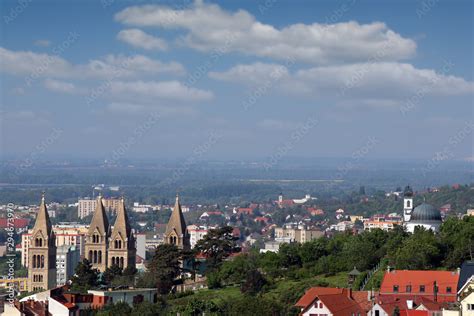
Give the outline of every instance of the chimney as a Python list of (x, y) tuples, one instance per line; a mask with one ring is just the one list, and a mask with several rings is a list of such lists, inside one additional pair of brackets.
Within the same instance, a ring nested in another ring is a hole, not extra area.
[(344, 288), (343, 290), (343, 294), (346, 294), (349, 299), (352, 299), (353, 298), (352, 293), (352, 288)]
[(406, 303), (407, 303), (407, 307), (409, 310), (413, 309), (413, 302), (414, 304), (413, 300), (407, 300)]

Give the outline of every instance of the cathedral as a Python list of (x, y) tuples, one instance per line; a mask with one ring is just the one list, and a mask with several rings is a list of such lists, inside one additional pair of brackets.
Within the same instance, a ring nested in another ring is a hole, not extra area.
[(92, 265), (92, 267), (97, 269), (102, 273), (109, 267), (116, 265), (123, 269), (130, 266), (135, 268), (136, 260), (136, 250), (135, 239), (132, 233), (127, 214), (123, 197), (117, 210), (117, 216), (114, 224), (112, 228), (110, 227), (102, 200), (102, 195), (97, 198), (96, 208), (86, 237), (85, 250), (86, 257)]
[(190, 237), (186, 225), (184, 218), (179, 200), (179, 196), (177, 195), (174, 207), (170, 218), (166, 228), (164, 239), (165, 243), (169, 244), (173, 244), (182, 249), (190, 249)]
[(28, 267), (28, 288), (33, 291), (52, 288), (56, 286), (56, 246), (55, 237), (46, 206), (44, 193), (43, 193), (39, 209), (29, 243), (30, 244), (28, 253), (30, 265)]

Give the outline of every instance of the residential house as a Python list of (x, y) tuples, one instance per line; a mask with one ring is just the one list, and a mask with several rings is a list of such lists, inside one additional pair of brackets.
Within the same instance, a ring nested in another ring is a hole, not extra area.
[(380, 295), (393, 295), (399, 297), (417, 295), (415, 296), (424, 297), (436, 302), (455, 302), (457, 298), (456, 290), (459, 278), (459, 272), (445, 271), (430, 271), (408, 270), (390, 270), (385, 273), (380, 288)]
[(308, 290), (298, 301), (295, 305), (296, 307), (300, 308), (300, 315), (305, 316), (321, 315), (334, 316), (355, 316), (366, 315), (370, 307), (372, 294), (368, 291), (352, 291), (351, 289), (337, 288), (313, 287)]

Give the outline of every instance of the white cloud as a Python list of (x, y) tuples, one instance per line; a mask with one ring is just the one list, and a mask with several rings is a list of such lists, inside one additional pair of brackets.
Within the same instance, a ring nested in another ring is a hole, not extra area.
[(278, 80), (288, 76), (288, 69), (284, 66), (276, 64), (271, 64), (256, 62), (256, 63), (245, 65), (237, 65), (224, 72), (210, 72), (209, 76), (214, 79), (226, 81), (232, 81), (245, 83), (250, 84), (256, 84), (264, 82), (270, 80)]
[[(401, 99), (416, 95), (426, 96), (443, 95), (461, 95), (474, 93), (474, 83), (459, 77), (448, 75), (449, 71), (439, 72), (429, 69), (419, 69), (409, 64), (393, 62), (381, 62), (379, 63), (362, 63), (346, 65), (322, 66), (299, 70), (290, 74), (284, 71), (279, 80), (275, 80), (276, 91), (285, 91), (293, 95), (304, 96), (338, 98), (342, 99), (361, 98), (365, 99), (365, 106), (385, 106), (398, 104), (388, 99)], [(214, 79), (228, 81), (257, 83), (256, 88), (262, 83), (262, 78), (270, 78), (274, 69), (278, 69), (278, 65), (257, 63), (246, 65), (237, 65), (224, 72), (214, 72), (209, 75)]]
[(60, 57), (61, 56), (36, 53), (29, 51), (13, 51), (0, 47), (0, 71), (16, 75), (24, 75), (28, 78), (35, 79), (43, 77), (58, 78), (72, 78), (79, 79), (96, 78), (100, 79), (133, 77), (162, 74), (182, 75), (186, 72), (184, 68), (180, 63), (174, 62), (166, 63), (141, 55), (126, 56), (120, 55), (108, 55), (100, 59), (94, 59), (85, 64), (73, 64)]
[(44, 81), (44, 86), (49, 90), (56, 92), (66, 93), (71, 94), (75, 94), (84, 92), (84, 90), (80, 88), (78, 88), (75, 84), (68, 82), (60, 81), (52, 79), (48, 79)]
[(361, 95), (374, 96), (380, 95), (393, 98), (406, 97), (418, 93), (422, 93), (426, 95), (452, 95), (469, 94), (474, 92), (474, 83), (467, 81), (462, 78), (437, 72), (430, 69), (419, 69), (410, 64), (391, 62), (383, 62), (381, 63), (365, 63), (311, 68), (297, 71), (293, 78), (297, 81), (298, 85), (305, 87), (314, 94), (323, 94), (330, 91), (355, 96)]
[(113, 97), (118, 97), (132, 99), (138, 98), (142, 100), (153, 101), (157, 98), (162, 99), (188, 102), (199, 101), (207, 101), (213, 99), (213, 92), (190, 87), (188, 87), (177, 81), (135, 81), (129, 82), (119, 81), (115, 81), (110, 84), (110, 92)]
[(412, 40), (403, 37), (387, 27), (384, 23), (378, 22), (367, 24), (360, 24), (354, 21), (331, 24), (314, 23), (310, 24), (297, 23), (278, 29), (271, 25), (258, 22), (254, 16), (243, 10), (232, 12), (225, 11), (217, 5), (204, 3), (198, 1), (191, 6), (183, 9), (174, 9), (169, 7), (156, 5), (133, 6), (127, 8), (116, 14), (115, 19), (127, 25), (142, 27), (148, 27), (152, 26), (171, 29), (183, 29), (187, 32), (182, 39), (183, 44), (201, 51), (207, 51), (225, 48), (227, 52), (234, 51), (249, 55), (274, 58), (281, 60), (293, 60), (316, 64), (325, 64), (347, 62), (358, 62), (370, 60), (376, 54), (378, 59), (391, 61), (406, 59), (414, 56), (416, 49), (416, 43)]
[(167, 49), (167, 44), (165, 40), (155, 37), (144, 32), (138, 29), (127, 29), (119, 32), (117, 36), (118, 39), (135, 47), (136, 47), (148, 50), (154, 50), (163, 51)]

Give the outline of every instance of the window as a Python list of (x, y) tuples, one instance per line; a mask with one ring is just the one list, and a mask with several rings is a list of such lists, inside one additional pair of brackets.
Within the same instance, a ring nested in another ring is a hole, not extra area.
[(380, 311), (379, 310), (375, 310), (375, 316), (380, 316)]
[(323, 308), (323, 305), (320, 301), (319, 306), (319, 308)]
[(452, 288), (451, 287), (447, 287), (446, 290), (447, 293), (452, 293)]
[(399, 291), (399, 286), (398, 285), (394, 285), (393, 287), (393, 291), (394, 293), (398, 293)]
[(406, 291), (407, 293), (411, 293), (412, 290), (412, 286), (411, 285), (407, 285), (406, 287)]
[(424, 293), (425, 291), (425, 286), (424, 285), (420, 285), (419, 291), (420, 293)]
[(470, 310), (474, 310), (474, 304), (467, 304), (467, 309)]
[(407, 208), (410, 208), (411, 206), (411, 201), (409, 200), (407, 200)]

